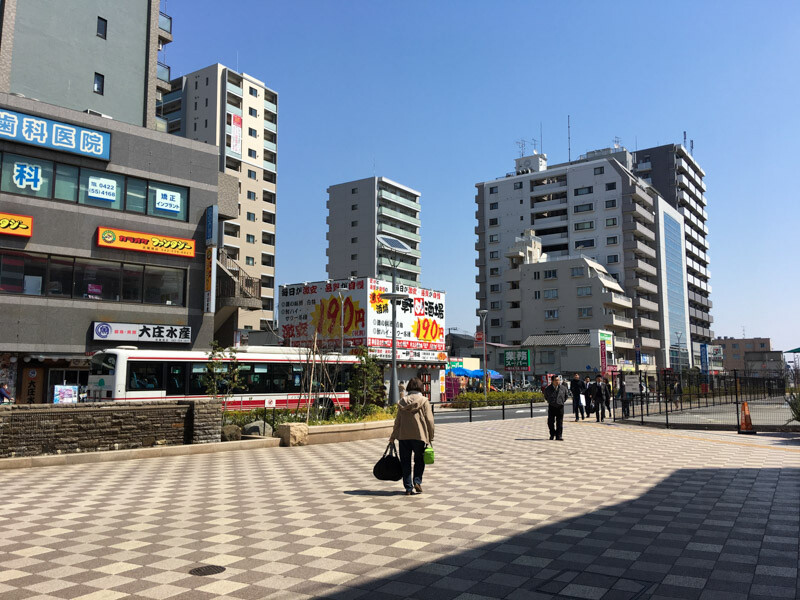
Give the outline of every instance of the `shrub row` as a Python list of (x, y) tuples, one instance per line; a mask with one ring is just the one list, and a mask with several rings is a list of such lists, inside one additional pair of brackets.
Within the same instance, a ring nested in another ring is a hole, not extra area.
[(544, 398), (542, 392), (489, 392), (486, 399), (482, 393), (472, 392), (463, 393), (443, 405), (452, 408), (468, 408), (471, 404), (473, 407), (494, 406), (499, 406), (503, 404), (522, 404), (529, 403), (531, 399), (535, 402), (544, 402)]

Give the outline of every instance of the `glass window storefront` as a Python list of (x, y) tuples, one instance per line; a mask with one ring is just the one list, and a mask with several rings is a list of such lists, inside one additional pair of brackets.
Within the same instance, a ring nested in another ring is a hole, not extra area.
[(664, 243), (667, 285), (666, 289), (669, 330), (668, 334), (669, 344), (670, 365), (674, 369), (689, 369), (689, 354), (688, 349), (691, 342), (686, 324), (686, 302), (684, 286), (683, 252), (681, 247), (682, 235), (681, 225), (673, 218), (664, 213)]
[(0, 189), (5, 192), (43, 198), (50, 198), (52, 193), (53, 169), (53, 162), (8, 153), (4, 153), (2, 164), (2, 182)]

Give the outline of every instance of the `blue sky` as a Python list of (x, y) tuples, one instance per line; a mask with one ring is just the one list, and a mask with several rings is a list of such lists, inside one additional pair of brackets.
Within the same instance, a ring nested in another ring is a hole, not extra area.
[(326, 187), (377, 173), (422, 191), (422, 285), (447, 291), (448, 327), (476, 330), (474, 184), (512, 171), (519, 138), (538, 138), (541, 122), (544, 150), (551, 164), (567, 160), (566, 115), (572, 121), (572, 156), (611, 145), (616, 136), (629, 150), (682, 141), (684, 129), (694, 142), (695, 156), (707, 173), (714, 332), (724, 335), (770, 336), (777, 350), (800, 346), (798, 241), (800, 225), (796, 173), (800, 85), (800, 2), (692, 2), (354, 1), (260, 1), (162, 0), (162, 6), (173, 18), (174, 41), (165, 51), (175, 76), (218, 62), (258, 77), (279, 94), (277, 284), (325, 279)]

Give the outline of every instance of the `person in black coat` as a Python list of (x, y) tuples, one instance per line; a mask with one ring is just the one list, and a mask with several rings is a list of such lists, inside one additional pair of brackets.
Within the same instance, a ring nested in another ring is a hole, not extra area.
[(552, 375), (551, 382), (545, 389), (543, 393), (548, 404), (548, 426), (550, 434), (550, 440), (562, 440), (564, 406), (567, 400), (569, 393), (568, 388), (562, 384), (560, 375)]
[(596, 416), (596, 421), (599, 422), (604, 421), (605, 417), (605, 409), (606, 405), (610, 400), (610, 392), (601, 375), (597, 375), (594, 383), (591, 388), (590, 393)]
[(575, 373), (573, 378), (570, 382), (570, 390), (572, 397), (573, 407), (576, 423), (579, 419), (579, 414), (581, 419), (585, 420), (585, 412), (584, 405), (580, 404), (581, 396), (586, 393), (586, 388), (584, 384), (581, 380), (579, 374)]

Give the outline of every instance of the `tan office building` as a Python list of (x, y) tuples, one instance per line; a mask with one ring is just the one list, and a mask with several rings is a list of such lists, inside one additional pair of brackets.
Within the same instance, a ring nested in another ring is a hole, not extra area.
[(247, 305), (218, 307), (215, 326), (221, 339), (232, 337), (241, 330), (266, 330), (274, 328), (274, 315), (277, 153), (277, 94), (261, 81), (247, 74), (237, 72), (221, 64), (214, 64), (172, 81), (172, 91), (164, 95), (159, 115), (167, 120), (167, 130), (171, 133), (215, 145), (220, 148), (220, 170), (238, 178), (239, 217), (225, 223), (220, 248), (220, 266), (231, 273), (260, 281), (260, 291), (253, 291), (254, 301)]

